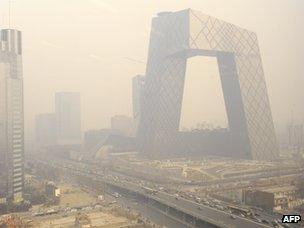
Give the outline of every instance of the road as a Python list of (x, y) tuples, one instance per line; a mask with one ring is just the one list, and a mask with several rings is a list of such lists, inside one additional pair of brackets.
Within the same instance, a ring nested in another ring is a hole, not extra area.
[[(259, 223), (240, 216), (236, 216), (232, 218), (230, 213), (207, 206), (200, 204), (194, 202), (186, 199), (180, 198), (177, 200), (173, 195), (163, 192), (159, 191), (156, 195), (147, 194), (142, 188), (142, 187), (137, 184), (123, 180), (114, 181), (107, 179), (103, 176), (101, 176), (86, 169), (82, 170), (78, 167), (76, 172), (79, 174), (82, 174), (92, 178), (92, 179), (96, 179), (102, 182), (106, 182), (111, 185), (117, 186), (124, 189), (144, 195), (170, 207), (175, 208), (187, 214), (191, 215), (204, 221), (219, 225), (223, 227), (244, 227), (248, 228), (255, 227), (272, 227), (269, 225)], [(69, 167), (69, 169), (74, 166), (70, 166), (66, 160), (64, 167)], [(53, 165), (60, 167), (62, 165), (53, 163)], [(273, 219), (274, 217), (269, 216)], [(200, 205), (200, 209), (198, 208)]]
[[(217, 224), (223, 227), (243, 227), (250, 228), (267, 227), (271, 227), (239, 216), (235, 216), (235, 219), (231, 218), (231, 214), (227, 212), (218, 210), (186, 199), (180, 198), (177, 200), (173, 195), (162, 192), (159, 191), (156, 195), (151, 195), (147, 196), (157, 201), (165, 204), (171, 207), (178, 209), (183, 212), (194, 216), (204, 221), (209, 222), (213, 224)], [(120, 182), (122, 183), (118, 184), (127, 189), (131, 190), (135, 192), (142, 192), (140, 193), (145, 194), (142, 188), (134, 184), (125, 182)], [(200, 205), (200, 209), (198, 208)]]
[(176, 219), (165, 214), (161, 211), (148, 204), (138, 201), (132, 200), (131, 198), (123, 196), (117, 199), (107, 194), (107, 198), (113, 200), (117, 201), (117, 203), (123, 207), (128, 207), (140, 214), (154, 223), (165, 227), (172, 228), (184, 228), (188, 226), (188, 225)]
[[(103, 182), (106, 181), (109, 185), (113, 185), (134, 192), (144, 195), (164, 204), (179, 210), (187, 214), (189, 214), (204, 221), (211, 222), (209, 223), (219, 225), (222, 227), (244, 227), (248, 228), (263, 227), (270, 227), (263, 224), (244, 218), (235, 216), (234, 220), (228, 212), (222, 211), (209, 207), (200, 204), (201, 209), (198, 209), (198, 204), (192, 201), (181, 198), (177, 201), (174, 196), (163, 192), (159, 192), (155, 195), (151, 195), (146, 193), (141, 186), (130, 182), (120, 180), (118, 181), (106, 180), (98, 175), (91, 172), (88, 173), (87, 170), (83, 170), (84, 175)], [(78, 170), (81, 174), (82, 171)]]

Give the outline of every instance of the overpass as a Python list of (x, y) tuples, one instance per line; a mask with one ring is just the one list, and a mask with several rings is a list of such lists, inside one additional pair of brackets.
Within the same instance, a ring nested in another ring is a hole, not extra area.
[(176, 196), (159, 191), (155, 194), (148, 193), (145, 189), (138, 185), (130, 182), (118, 180), (113, 180), (103, 175), (96, 173), (94, 173), (86, 168), (81, 166), (75, 167), (75, 164), (72, 164), (67, 161), (40, 161), (39, 162), (52, 168), (63, 170), (65, 174), (75, 177), (78, 177), (81, 182), (91, 187), (98, 188), (106, 187), (107, 192), (118, 192), (127, 197), (133, 197), (145, 203), (147, 203), (161, 211), (168, 216), (181, 220), (190, 227), (225, 227), (229, 228), (236, 227), (234, 228), (241, 227), (251, 228), (262, 227), (267, 227), (266, 225), (241, 217), (236, 216), (232, 218), (230, 213), (210, 207), (179, 197), (177, 201)]

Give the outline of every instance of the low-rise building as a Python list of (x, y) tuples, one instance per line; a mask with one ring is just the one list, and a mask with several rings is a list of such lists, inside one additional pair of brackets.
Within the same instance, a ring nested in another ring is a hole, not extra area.
[(56, 184), (52, 182), (48, 182), (46, 185), (46, 186), (45, 190), (47, 195), (51, 197), (59, 197), (60, 195), (60, 189), (55, 185)]
[(304, 203), (304, 199), (302, 198), (300, 193), (300, 189), (292, 185), (287, 186), (277, 186), (269, 188), (264, 188), (252, 190), (244, 190), (244, 200), (245, 204), (255, 206), (271, 211), (275, 210), (278, 211), (283, 210), (287, 210), (298, 206)]
[(111, 127), (112, 131), (127, 137), (134, 137), (135, 135), (135, 127), (133, 118), (127, 116), (121, 115), (116, 115), (111, 118)]

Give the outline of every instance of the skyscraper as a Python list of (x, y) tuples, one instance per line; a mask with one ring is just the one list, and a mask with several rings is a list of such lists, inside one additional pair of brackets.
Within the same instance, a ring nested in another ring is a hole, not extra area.
[[(176, 12), (162, 12), (152, 21), (150, 42), (145, 81), (145, 96), (140, 125), (138, 131), (138, 139), (140, 150), (145, 153), (152, 156), (172, 156), (191, 151), (201, 155), (205, 153), (246, 159), (265, 160), (272, 160), (278, 158), (278, 151), (269, 101), (257, 37), (255, 33), (194, 10), (188, 9)], [(212, 132), (211, 134), (185, 133), (180, 133), (179, 128), (187, 59), (196, 56), (205, 56), (217, 58), (222, 87), (228, 120), (228, 131), (223, 133)]]
[(13, 29), (4, 29), (0, 31), (0, 198), (1, 202), (8, 201), (18, 202), (22, 201), (24, 184), (24, 169), (23, 165), (24, 161), (24, 123), (23, 100), (23, 85), (22, 62), (22, 39), (21, 32)]
[(60, 92), (55, 94), (55, 102), (56, 124), (56, 136), (57, 140), (56, 145), (78, 145), (82, 143), (81, 122), (81, 113), (80, 98), (80, 94), (76, 92)]
[(141, 114), (142, 103), (144, 88), (145, 77), (142, 75), (136, 75), (132, 80), (132, 95), (133, 111), (133, 115), (135, 127), (136, 131), (140, 120)]

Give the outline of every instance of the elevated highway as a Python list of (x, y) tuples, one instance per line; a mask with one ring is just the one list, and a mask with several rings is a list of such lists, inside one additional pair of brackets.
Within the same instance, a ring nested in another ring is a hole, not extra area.
[(59, 161), (41, 161), (44, 165), (58, 169), (62, 169), (67, 175), (73, 176), (79, 178), (81, 182), (98, 188), (106, 187), (107, 191), (118, 192), (127, 197), (134, 197), (157, 208), (167, 215), (181, 220), (185, 223), (189, 224), (189, 227), (225, 227), (234, 228), (243, 227), (250, 228), (269, 227), (269, 226), (238, 216), (231, 216), (230, 213), (203, 205), (183, 198), (176, 199), (176, 196), (163, 192), (159, 191), (155, 194), (148, 193), (144, 188), (135, 183), (119, 180), (113, 180), (105, 176), (91, 171), (83, 167), (76, 167), (70, 164), (66, 161)]

